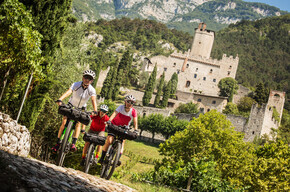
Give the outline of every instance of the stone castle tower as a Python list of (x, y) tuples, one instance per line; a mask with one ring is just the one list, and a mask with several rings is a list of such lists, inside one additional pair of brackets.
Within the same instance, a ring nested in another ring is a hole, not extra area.
[(191, 49), (190, 55), (193, 56), (200, 56), (204, 58), (209, 59), (214, 41), (214, 37), (215, 35), (214, 31), (207, 30), (206, 28), (206, 24), (204, 23), (200, 23), (198, 27), (195, 31), (195, 34)]
[[(255, 104), (252, 106), (250, 116), (247, 124), (244, 129), (245, 137), (244, 139), (247, 141), (253, 141), (256, 136), (259, 137), (263, 136), (265, 134), (269, 135), (271, 134), (271, 130), (272, 128), (277, 129), (280, 125), (281, 120), (282, 116), (285, 99), (285, 92), (271, 90), (269, 96), (269, 98), (267, 104), (263, 104), (262, 106), (258, 106), (258, 104)], [(278, 112), (279, 117), (279, 121), (277, 121), (274, 117), (273, 113), (275, 113), (274, 111)]]

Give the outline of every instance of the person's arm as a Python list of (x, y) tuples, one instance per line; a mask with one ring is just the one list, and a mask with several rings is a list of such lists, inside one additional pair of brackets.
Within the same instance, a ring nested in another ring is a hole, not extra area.
[(97, 112), (97, 107), (96, 96), (91, 96), (92, 104), (95, 112), (96, 110)]
[[(67, 90), (58, 100), (61, 100), (62, 101), (72, 93), (72, 89), (71, 88)], [(58, 105), (61, 105), (61, 102), (57, 102)]]
[(110, 116), (109, 121), (112, 121), (118, 113), (117, 111), (114, 111), (112, 115)]
[(133, 120), (134, 130), (138, 130), (138, 122), (137, 118), (138, 120), (137, 116), (132, 118), (134, 119)]

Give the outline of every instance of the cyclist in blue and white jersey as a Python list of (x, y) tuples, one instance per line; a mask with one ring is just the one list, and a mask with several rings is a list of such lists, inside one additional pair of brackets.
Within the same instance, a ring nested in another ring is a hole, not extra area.
[[(85, 110), (87, 105), (87, 101), (91, 98), (94, 111), (97, 111), (96, 92), (94, 88), (91, 84), (95, 78), (95, 72), (91, 70), (85, 70), (83, 74), (82, 81), (73, 83), (71, 87), (57, 100), (57, 104), (60, 105), (62, 104), (62, 100), (64, 100), (64, 99), (72, 94), (72, 95), (69, 100), (69, 104), (73, 106), (74, 107), (79, 108), (83, 110)], [(57, 152), (60, 146), (61, 141), (60, 138), (62, 134), (67, 121), (67, 117), (65, 116), (64, 116), (60, 127), (58, 133), (58, 137), (57, 144), (52, 148), (53, 152)], [(77, 149), (75, 145), (80, 132), (81, 123), (79, 121), (76, 126), (74, 131), (71, 149), (71, 151), (76, 151)], [(86, 131), (85, 130), (85, 125), (83, 125), (82, 128), (82, 132)]]

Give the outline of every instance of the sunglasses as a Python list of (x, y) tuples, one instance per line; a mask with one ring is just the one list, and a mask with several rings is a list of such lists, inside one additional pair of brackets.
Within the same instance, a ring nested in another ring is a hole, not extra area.
[(88, 75), (82, 76), (86, 79), (89, 80), (93, 80), (93, 77), (89, 76), (90, 75)]
[(127, 103), (133, 105), (134, 103), (134, 101), (126, 101)]
[(107, 113), (107, 111), (101, 109), (100, 111), (104, 112), (102, 113)]

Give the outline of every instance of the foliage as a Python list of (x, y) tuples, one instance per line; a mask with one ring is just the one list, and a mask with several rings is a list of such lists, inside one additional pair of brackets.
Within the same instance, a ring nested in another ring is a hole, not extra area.
[(164, 85), (165, 72), (163, 72), (162, 76), (161, 76), (157, 90), (157, 93), (155, 97), (154, 104), (155, 107), (158, 107), (160, 103), (160, 96), (161, 96)]
[(169, 100), (172, 85), (172, 81), (169, 81), (165, 87), (163, 94), (162, 103), (161, 101), (161, 106), (162, 108), (166, 108), (168, 104), (168, 98)]
[(170, 80), (172, 83), (170, 94), (170, 98), (174, 99), (176, 98), (175, 94), (177, 89), (178, 81), (178, 76), (176, 72), (174, 73), (173, 74)]
[(263, 83), (260, 83), (256, 85), (256, 88), (254, 92), (253, 99), (255, 99), (255, 101), (261, 105), (261, 104), (266, 103), (267, 103), (269, 95), (269, 90), (268, 90), (265, 88)]
[(232, 102), (233, 96), (236, 92), (237, 94), (238, 86), (237, 81), (234, 79), (230, 77), (226, 77), (226, 78), (221, 79), (218, 84), (218, 86), (220, 90), (220, 96), (227, 97), (228, 97), (229, 102)]
[(156, 79), (157, 69), (157, 65), (155, 65), (154, 69), (149, 78), (147, 85), (146, 85), (144, 94), (142, 100), (142, 102), (144, 106), (148, 106), (152, 97), (153, 92), (155, 87)]
[(224, 110), (223, 111), (224, 114), (229, 114), (238, 115), (239, 113), (239, 111), (237, 105), (231, 102), (227, 103), (227, 104)]
[(139, 82), (138, 87), (143, 89), (143, 87), (144, 89), (149, 79), (149, 73), (147, 72), (141, 72), (139, 78)]
[(278, 129), (277, 138), (278, 140), (282, 140), (285, 143), (289, 145), (290, 145), (290, 115), (288, 111), (284, 109), (283, 112), (282, 118), (281, 120), (281, 124), (279, 128)]
[[(251, 163), (254, 158), (251, 152), (252, 150), (251, 146), (247, 144), (243, 141), (243, 136), (241, 133), (234, 131), (230, 121), (227, 120), (225, 116), (219, 113), (215, 110), (213, 110), (203, 115), (199, 116), (199, 118), (192, 120), (189, 125), (185, 130), (178, 132), (163, 144), (160, 144), (160, 154), (167, 156), (163, 160), (162, 165), (167, 166), (174, 166), (178, 162), (183, 161), (185, 165), (192, 164), (193, 159), (200, 160), (204, 158), (210, 158), (217, 163), (216, 170), (221, 173), (221, 179), (227, 180), (232, 184), (239, 186), (242, 186), (251, 180), (250, 176), (248, 174), (248, 170), (251, 169)], [(190, 176), (188, 172), (187, 178)], [(194, 180), (194, 175), (191, 175)]]
[(241, 112), (248, 112), (250, 111), (253, 104), (257, 102), (256, 101), (250, 97), (244, 96), (246, 97), (242, 97), (239, 101), (237, 105), (238, 110)]
[(185, 104), (181, 104), (175, 109), (174, 113), (192, 113), (194, 114), (199, 112), (198, 108), (198, 104), (197, 104), (190, 102)]
[(277, 111), (275, 107), (273, 107), (273, 109), (272, 118), (273, 118), (278, 122), (280, 122), (280, 115)]
[[(239, 56), (239, 65), (237, 70), (236, 79), (238, 83), (248, 87), (251, 86), (255, 86), (262, 81), (268, 88), (276, 90), (276, 89), (283, 90), (287, 95), (288, 99), (290, 96), (290, 90), (289, 66), (290, 54), (289, 47), (290, 41), (288, 33), (290, 29), (289, 21), (290, 19), (290, 14), (289, 14), (277, 17), (271, 17), (263, 19), (251, 21), (243, 20), (236, 24), (232, 24), (227, 28), (216, 33), (211, 57), (221, 59), (223, 54), (231, 55), (235, 56), (237, 53)], [(285, 100), (285, 108), (289, 109), (289, 101)]]
[(263, 146), (260, 146), (255, 152), (256, 156), (259, 158), (254, 162), (255, 166), (254, 168), (254, 172), (252, 176), (251, 191), (285, 191), (289, 190), (290, 186), (289, 180), (290, 164), (290, 149), (288, 145), (283, 143), (282, 141), (267, 143)]
[[(131, 55), (129, 48), (123, 55), (121, 60), (118, 66), (118, 76), (121, 75), (122, 77), (121, 81), (121, 85), (125, 86), (129, 86), (130, 84), (129, 75), (132, 68), (132, 62), (133, 58), (132, 53)], [(119, 72), (122, 70), (122, 73)]]

